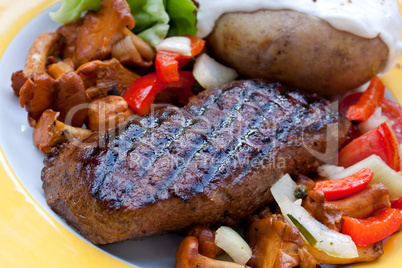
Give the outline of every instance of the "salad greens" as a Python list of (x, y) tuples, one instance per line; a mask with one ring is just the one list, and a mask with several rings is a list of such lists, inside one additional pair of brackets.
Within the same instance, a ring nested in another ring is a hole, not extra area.
[(143, 39), (149, 43), (154, 47), (160, 41), (166, 37), (169, 29), (169, 16), (166, 11), (163, 0), (127, 0), (130, 7), (136, 23), (133, 32)]
[(63, 23), (63, 24), (72, 22), (80, 17), (82, 12), (84, 11), (91, 10), (97, 10), (100, 8), (100, 4), (102, 0), (63, 0), (62, 5), (56, 12), (51, 12), (49, 15), (51, 19), (57, 22)]
[[(133, 32), (153, 46), (154, 46), (167, 36), (195, 35), (197, 33), (196, 24), (196, 18), (197, 8), (191, 0), (127, 0), (136, 23)], [(51, 19), (61, 23), (69, 23), (79, 18), (84, 11), (93, 10), (99, 10), (102, 0), (63, 0), (62, 6), (55, 12), (50, 13)]]
[(170, 29), (168, 35), (172, 36), (193, 35), (197, 35), (196, 20), (197, 8), (191, 0), (167, 0), (166, 9), (168, 14), (170, 18)]

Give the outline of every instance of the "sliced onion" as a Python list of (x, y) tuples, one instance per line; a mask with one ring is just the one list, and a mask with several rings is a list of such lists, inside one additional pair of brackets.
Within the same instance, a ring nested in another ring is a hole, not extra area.
[(375, 110), (374, 114), (368, 119), (367, 120), (360, 123), (359, 122), (358, 129), (361, 134), (363, 134), (377, 127), (383, 123), (388, 121), (388, 117), (382, 115), (382, 111), (381, 107), (377, 107)]
[(191, 41), (188, 37), (180, 36), (176, 36), (172, 37), (169, 37), (156, 44), (156, 50), (159, 51), (161, 50), (169, 52), (176, 52), (182, 55), (187, 56), (191, 56)]
[(237, 72), (233, 69), (225, 66), (219, 63), (205, 53), (197, 57), (194, 67), (193, 72), (194, 77), (201, 86), (205, 88), (220, 86), (227, 83), (232, 81), (238, 76)]
[(284, 216), (291, 225), (297, 227), (305, 240), (312, 246), (328, 254), (328, 255), (340, 258), (355, 258), (359, 256), (357, 250), (357, 248), (350, 236), (342, 234), (330, 229), (316, 220), (302, 207), (297, 205), (290, 200), (286, 195), (276, 200)]
[(327, 178), (333, 176), (338, 173), (342, 172), (345, 168), (344, 167), (327, 164), (325, 164), (320, 166), (319, 166), (317, 170), (320, 177)]
[(293, 203), (294, 202), (296, 201), (296, 198), (294, 194), (296, 189), (297, 185), (289, 175), (290, 174), (286, 174), (273, 185), (270, 190), (275, 200), (280, 199), (283, 195), (287, 195)]
[(243, 265), (247, 263), (252, 256), (252, 251), (250, 247), (246, 242), (236, 231), (231, 228), (226, 226), (223, 226), (216, 230), (215, 237), (215, 244), (227, 253), (235, 262)]

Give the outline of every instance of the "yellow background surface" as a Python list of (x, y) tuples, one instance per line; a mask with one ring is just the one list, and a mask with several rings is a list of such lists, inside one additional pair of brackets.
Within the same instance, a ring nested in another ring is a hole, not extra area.
[[(0, 267), (18, 268), (23, 267), (99, 267), (130, 267), (121, 261), (117, 260), (85, 242), (69, 231), (47, 214), (35, 201), (23, 187), (10, 168), (1, 150), (0, 151)], [(0, 0), (0, 59), (8, 45), (14, 37), (22, 28), (28, 22), (37, 15), (58, 1), (48, 0)], [(402, 267), (402, 232), (391, 237), (384, 247), (385, 255), (374, 263), (358, 265), (356, 267)], [(402, 67), (398, 67), (387, 74), (382, 78), (397, 100), (402, 104)], [(398, 65), (402, 66), (402, 58)]]

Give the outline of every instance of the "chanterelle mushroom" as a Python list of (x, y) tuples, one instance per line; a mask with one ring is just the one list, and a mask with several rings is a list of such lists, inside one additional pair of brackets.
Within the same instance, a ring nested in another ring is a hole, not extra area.
[(87, 129), (73, 127), (65, 124), (57, 120), (59, 113), (49, 109), (44, 111), (35, 128), (33, 132), (33, 141), (35, 146), (42, 152), (46, 154), (50, 153), (56, 145), (65, 142), (70, 141), (76, 138), (88, 135), (93, 132)]
[(133, 33), (126, 27), (123, 31), (124, 37), (113, 45), (111, 49), (111, 56), (117, 59), (124, 65), (135, 66), (148, 67), (152, 65), (155, 54), (153, 48), (149, 44)]
[(31, 79), (28, 79), (21, 88), (19, 93), (21, 98), (19, 99), (21, 107), (25, 107), (25, 108), (28, 113), (28, 119), (31, 126), (35, 126), (43, 111), (50, 107), (54, 99), (55, 80), (46, 73), (38, 75)]
[(92, 101), (89, 105), (88, 114), (88, 127), (93, 131), (102, 131), (107, 130), (116, 126), (122, 123), (134, 114), (132, 112), (129, 108), (127, 102), (123, 98), (119, 96), (115, 96), (111, 95), (103, 98)]
[(127, 26), (131, 30), (135, 24), (134, 18), (130, 12), (130, 8), (125, 0), (104, 0), (101, 4), (101, 9), (96, 12), (88, 11), (84, 18), (83, 25), (78, 28), (76, 39), (75, 53), (76, 59), (79, 65), (94, 60), (100, 60), (105, 59), (110, 56), (112, 45), (124, 36), (123, 31)]
[(313, 256), (317, 263), (317, 265), (324, 264), (337, 265), (341, 265), (357, 263), (362, 262), (370, 262), (375, 260), (380, 257), (383, 253), (382, 242), (379, 242), (362, 247), (363, 246), (357, 246), (358, 254), (359, 256), (355, 258), (340, 258), (328, 255), (324, 252), (317, 249), (305, 243), (305, 247), (308, 252)]
[(259, 215), (253, 216), (250, 220), (250, 224), (245, 235), (252, 249), (253, 255), (249, 263), (252, 267), (257, 268), (292, 267), (298, 266), (303, 267), (316, 267), (316, 261), (312, 255), (304, 248), (303, 240), (297, 228), (293, 227), (288, 223), (286, 221), (283, 215), (270, 213), (266, 210)]
[(58, 28), (56, 32), (62, 36), (63, 44), (63, 46), (60, 52), (61, 58), (64, 59), (71, 58), (74, 63), (74, 68), (78, 67), (78, 63), (77, 63), (75, 58), (76, 44), (76, 39), (79, 27), (83, 24), (83, 18), (81, 18), (73, 22), (66, 24), (64, 24)]
[(53, 63), (47, 66), (48, 72), (54, 79), (58, 79), (62, 77), (65, 74), (70, 72), (74, 72), (74, 64), (72, 60), (73, 59), (68, 58), (63, 61), (58, 61), (60, 62)]
[(139, 75), (125, 68), (120, 62), (113, 58), (114, 59), (103, 61), (98, 60), (89, 62), (80, 66), (75, 72), (81, 77), (84, 82), (87, 94), (88, 100), (91, 101), (95, 99), (107, 96), (109, 91), (115, 88), (118, 94), (120, 94), (134, 81), (140, 77)]
[(215, 235), (213, 231), (206, 226), (199, 225), (195, 225), (188, 231), (187, 235), (196, 237), (199, 243), (199, 252), (200, 254), (210, 258), (215, 259), (217, 255), (224, 253), (224, 251), (218, 247), (215, 243)]
[(76, 127), (80, 127), (86, 122), (87, 116), (88, 103), (87, 99), (86, 90), (83, 82), (79, 75), (74, 72), (68, 72), (59, 77), (61, 78), (57, 80), (57, 84), (55, 88), (55, 96), (51, 108), (56, 111), (60, 112), (59, 120), (68, 124)]
[(193, 236), (187, 236), (182, 240), (176, 253), (176, 268), (237, 268), (241, 268), (250, 267), (232, 262), (221, 261), (212, 259), (199, 254), (198, 250), (199, 244), (197, 238)]
[(37, 37), (35, 41), (31, 47), (26, 58), (25, 67), (24, 71), (18, 71), (12, 74), (12, 87), (16, 95), (20, 95), (20, 90), (22, 86), (28, 79), (32, 79), (36, 76), (43, 74), (46, 74), (46, 68), (47, 58), (53, 51), (54, 46), (60, 38), (60, 35), (56, 33), (43, 33)]

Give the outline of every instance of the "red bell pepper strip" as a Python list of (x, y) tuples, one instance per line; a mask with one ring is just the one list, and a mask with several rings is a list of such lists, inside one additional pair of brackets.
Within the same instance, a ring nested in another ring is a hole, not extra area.
[(158, 51), (155, 60), (155, 69), (158, 76), (161, 81), (170, 82), (179, 80), (179, 72), (178, 74), (179, 67), (179, 63), (177, 59), (179, 58), (180, 54), (171, 52), (162, 51)]
[(174, 52), (163, 51), (163, 50), (158, 51), (155, 60), (155, 68), (158, 75), (159, 79), (165, 82), (174, 82), (179, 81), (179, 76), (178, 71), (182, 68), (189, 62), (191, 58), (195, 56), (201, 52), (205, 45), (205, 40), (201, 39), (194, 36), (187, 36), (191, 41), (191, 55), (189, 56), (182, 55), (178, 53)]
[(402, 210), (402, 197), (396, 200), (391, 202), (391, 207), (397, 209)]
[(370, 116), (374, 113), (375, 109), (382, 101), (384, 97), (385, 91), (385, 86), (377, 76), (376, 76), (371, 79), (370, 85), (365, 92), (364, 92), (356, 104), (352, 105), (348, 108), (346, 116), (349, 120), (356, 121), (364, 121), (370, 118)]
[(342, 233), (350, 236), (355, 243), (359, 246), (364, 246), (375, 243), (389, 236), (399, 229), (399, 228), (402, 223), (402, 214), (398, 209), (388, 208), (379, 214), (365, 219), (359, 219), (351, 217), (343, 216), (344, 222), (342, 228)]
[(354, 194), (364, 189), (371, 181), (374, 174), (369, 168), (365, 168), (357, 173), (347, 177), (341, 179), (317, 181), (315, 185), (314, 190), (318, 190), (323, 192), (325, 196), (326, 200), (330, 201), (345, 198)]
[(163, 90), (175, 88), (176, 89), (182, 89), (184, 95), (190, 95), (191, 91), (191, 88), (195, 82), (195, 80), (191, 71), (179, 71), (179, 81), (175, 82), (167, 82), (161, 81), (158, 77), (156, 73), (150, 73), (134, 81), (124, 92), (122, 96), (127, 102), (129, 106), (135, 114), (143, 115), (148, 114), (154, 101), (157, 94)]
[(355, 105), (357, 104), (363, 93), (361, 92), (357, 92), (359, 93), (353, 93), (348, 95), (340, 102), (339, 107), (339, 113), (344, 116), (346, 117), (347, 111), (350, 106)]
[(401, 164), (397, 139), (393, 131), (387, 122), (381, 123), (381, 125), (357, 138), (352, 141), (340, 150), (339, 155), (339, 166), (348, 167), (374, 154), (378, 155), (386, 164), (396, 171), (400, 171), (400, 164)]

